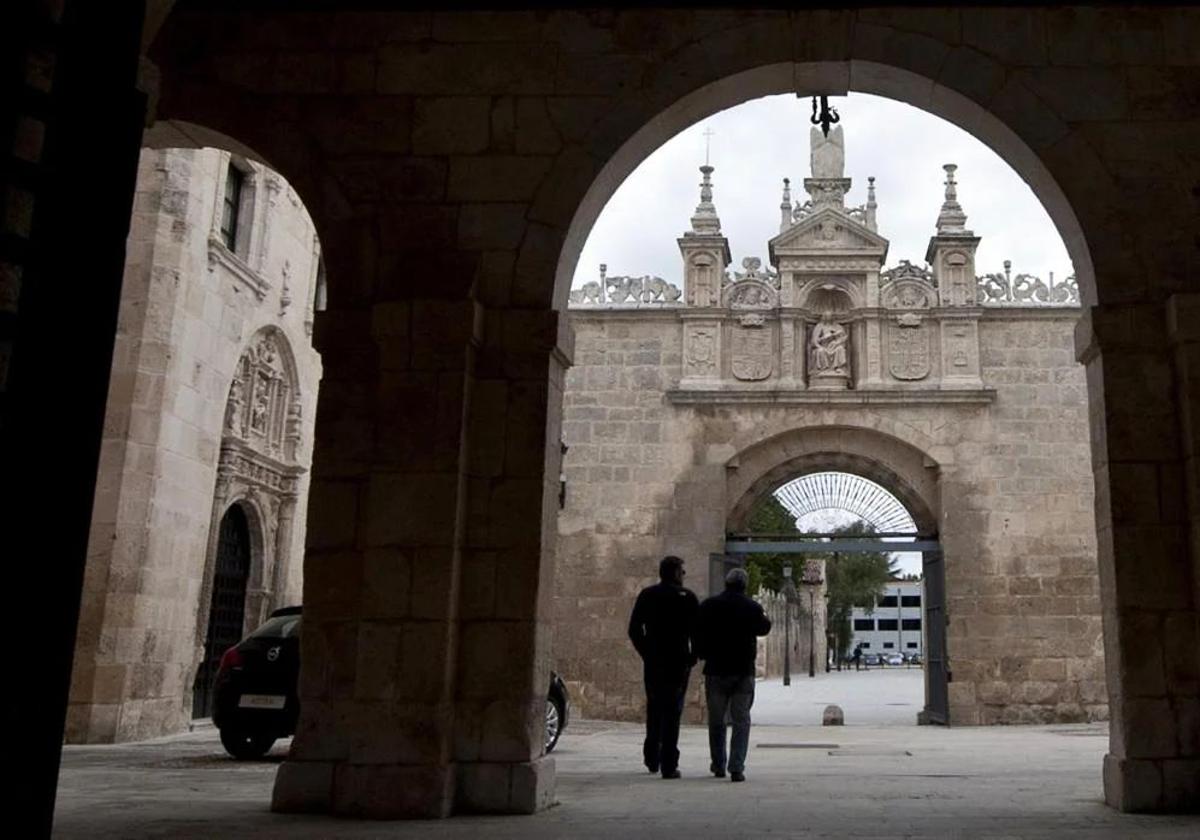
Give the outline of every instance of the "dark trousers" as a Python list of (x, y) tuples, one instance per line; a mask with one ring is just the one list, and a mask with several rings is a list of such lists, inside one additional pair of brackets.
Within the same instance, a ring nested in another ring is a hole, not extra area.
[[(750, 712), (755, 696), (755, 676), (725, 676), (707, 675), (705, 679), (711, 766), (713, 772), (725, 771), (727, 764), (730, 772), (743, 772), (748, 749), (751, 720)], [(726, 752), (727, 716), (732, 724), (732, 736), (729, 746), (728, 757)]]
[(652, 770), (660, 768), (665, 772), (677, 769), (679, 757), (678, 742), (681, 718), (690, 672), (689, 666), (657, 666), (646, 663), (644, 669), (644, 680), (647, 699), (646, 734), (643, 751), (645, 765)]

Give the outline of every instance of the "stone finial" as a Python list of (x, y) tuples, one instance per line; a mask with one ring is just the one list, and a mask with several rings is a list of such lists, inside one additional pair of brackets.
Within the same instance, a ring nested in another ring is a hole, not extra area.
[(600, 275), (598, 297), (598, 302), (603, 303), (605, 302), (606, 289), (606, 278), (607, 266), (604, 262), (599, 265)]
[(784, 232), (791, 224), (793, 210), (790, 189), (790, 179), (784, 177), (783, 182), (783, 192), (780, 207), (781, 214), (780, 225), (780, 233)]
[(823, 713), (822, 725), (827, 726), (839, 726), (844, 725), (844, 713), (840, 706), (833, 704), (825, 706)]
[(701, 199), (691, 219), (693, 233), (698, 234), (720, 235), (721, 231), (719, 218), (713, 200), (712, 184), (710, 177), (715, 168), (707, 164), (699, 168), (702, 174), (701, 191)]
[(875, 186), (875, 176), (868, 176), (868, 189), (867, 202), (865, 206), (865, 221), (868, 228), (873, 231), (877, 231), (877, 227), (876, 210), (877, 208)]
[(957, 184), (955, 180), (955, 172), (958, 165), (950, 163), (943, 166), (947, 176), (945, 183), (945, 198), (940, 212), (937, 219), (937, 235), (972, 235), (971, 231), (966, 230), (965, 225), (967, 217), (957, 199)]

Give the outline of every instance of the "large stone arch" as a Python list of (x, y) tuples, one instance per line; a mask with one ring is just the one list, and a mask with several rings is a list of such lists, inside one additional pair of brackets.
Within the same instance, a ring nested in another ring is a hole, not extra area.
[[(791, 92), (801, 96), (853, 92), (869, 93), (895, 99), (934, 114), (965, 129), (996, 152), (1030, 185), (1057, 227), (1075, 267), (1084, 303), (1096, 301), (1095, 274), (1088, 240), (1073, 207), (1048, 165), (1033, 149), (1038, 145), (1005, 120), (1003, 103), (993, 99), (990, 108), (976, 100), (977, 93), (962, 83), (969, 80), (944, 74), (935, 78), (918, 69), (919, 62), (907, 63), (899, 50), (880, 61), (854, 51), (849, 61), (794, 61), (754, 66), (695, 87), (644, 122), (610, 155), (583, 197), (568, 230), (556, 272), (555, 307), (564, 307), (578, 257), (588, 234), (611, 195), (644, 158), (676, 134), (705, 117), (754, 98)], [(1059, 122), (1048, 107), (1040, 117)], [(624, 116), (613, 114), (606, 121), (615, 124)]]
[[(758, 68), (772, 68), (774, 90), (872, 90), (950, 115), (964, 100), (992, 113), (1021, 143), (1000, 153), (1034, 184), (1040, 160), (1077, 214), (1083, 237), (1074, 237), (1035, 182), (1075, 255), (1091, 250), (1097, 284), (1093, 295), (1082, 257), (1075, 264), (1088, 302), (1138, 305), (1097, 311), (1079, 333), (1092, 375), (1102, 545), (1108, 584), (1111, 685), (1115, 694), (1133, 686), (1126, 726), (1114, 727), (1109, 800), (1131, 808), (1176, 807), (1184, 787), (1163, 778), (1195, 778), (1196, 746), (1160, 750), (1138, 721), (1161, 718), (1154, 697), (1115, 653), (1144, 660), (1145, 634), (1132, 631), (1139, 608), (1193, 615), (1193, 568), (1186, 551), (1187, 514), (1130, 500), (1181, 498), (1181, 414), (1165, 338), (1163, 299), (1187, 286), (1196, 266), (1177, 229), (1156, 220), (1190, 218), (1195, 165), (1173, 154), (1196, 136), (1183, 93), (1140, 96), (1123, 74), (1124, 67), (1176, 65), (1190, 25), (1164, 13), (1135, 21), (1152, 36), (1125, 42), (1126, 28), (1074, 11), (1066, 24), (1054, 10), (859, 10), (763, 12), (629, 11), (584, 18), (383, 13), (379, 19), (182, 10), (170, 15), (153, 56), (163, 70), (162, 115), (212, 124), (260, 149), (312, 198), (313, 216), (329, 227), (331, 300), (321, 339), (338, 408), (322, 426), (316, 469), (331, 478), (314, 489), (314, 509), (332, 510), (313, 531), (313, 569), (337, 566), (345, 579), (315, 595), (344, 623), (366, 631), (368, 619), (407, 618), (408, 604), (361, 604), (361, 582), (425, 553), (413, 566), (439, 570), (421, 603), (446, 625), (466, 615), (525, 619), (512, 650), (529, 701), (545, 673), (547, 644), (537, 626), (551, 496), (559, 366), (546, 361), (569, 343), (548, 310), (565, 299), (564, 278), (589, 222), (577, 211), (604, 166), (633, 135), (686, 96)], [(351, 746), (342, 727), (369, 714), (359, 707), (339, 720), (316, 704), (347, 684), (311, 686), (309, 732), (298, 739), (281, 806), (379, 815), (448, 813), (451, 808), (530, 809), (550, 799), (541, 786), (526, 786), (523, 806), (485, 795), (484, 774), (533, 773), (518, 700), (488, 678), (466, 689), (481, 702), (452, 716), (446, 702), (464, 684), (435, 674), (424, 721), (441, 720), (431, 745)], [(566, 115), (553, 130), (492, 138), (491, 98), (519, 97)], [(479, 592), (466, 593), (459, 613), (459, 580), (478, 581), (498, 549), (514, 552), (518, 595), (502, 606)], [(465, 677), (497, 654), (475, 640), (499, 638), (496, 627), (475, 626), (457, 648), (439, 636), (440, 674), (453, 673), (448, 657), (461, 657)], [(410, 505), (418, 474), (426, 497), (444, 514), (423, 530), (394, 515)], [(1196, 649), (1194, 622), (1176, 621), (1152, 640), (1158, 653)], [(485, 100), (483, 138), (464, 147), (460, 106), (442, 99)], [(1161, 534), (1171, 538), (1155, 559), (1165, 574), (1147, 576), (1135, 557), (1146, 533)], [(1134, 188), (1116, 189), (1128, 161), (1148, 161), (1153, 171)], [(429, 289), (403, 269), (421, 254), (438, 288)], [(409, 401), (448, 409), (433, 419), (399, 413)], [(516, 519), (539, 537), (525, 545), (499, 523)], [(462, 743), (456, 797), (448, 756), (450, 742)], [(439, 371), (446, 379), (417, 387), (411, 368)], [(357, 643), (321, 638), (354, 662)], [(1183, 711), (1166, 714), (1173, 736), (1187, 730)], [(336, 675), (375, 700), (382, 688)], [(515, 418), (502, 431), (472, 416)], [(394, 783), (413, 766), (425, 786)], [(306, 634), (306, 651), (321, 657), (317, 634)], [(467, 362), (482, 345), (485, 375)], [(46, 395), (21, 384), (26, 406)], [(970, 107), (957, 120), (965, 127), (980, 115)], [(462, 768), (480, 756), (500, 766)], [(424, 202), (396, 210), (395, 199)], [(36, 316), (23, 302), (22, 324)]]
[(908, 510), (922, 533), (933, 534), (938, 530), (939, 510), (938, 464), (923, 452), (896, 438), (863, 428), (819, 426), (797, 428), (751, 446), (732, 458), (726, 465), (727, 528), (733, 531), (743, 531), (746, 519), (759, 502), (788, 481), (806, 474), (827, 470), (851, 473), (873, 481), (892, 493)]

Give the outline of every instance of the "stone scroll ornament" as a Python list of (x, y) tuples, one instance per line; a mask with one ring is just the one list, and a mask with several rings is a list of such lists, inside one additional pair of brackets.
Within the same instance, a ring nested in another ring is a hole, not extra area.
[(1004, 260), (1004, 273), (992, 273), (977, 277), (977, 299), (980, 304), (987, 305), (1031, 306), (1078, 306), (1080, 302), (1077, 280), (1074, 273), (1056, 284), (1051, 272), (1048, 283), (1033, 275), (1022, 273), (1013, 277), (1011, 273), (1011, 261)]
[(579, 288), (569, 292), (568, 300), (571, 305), (599, 305), (605, 303), (636, 306), (642, 304), (660, 304), (664, 305), (677, 304), (682, 294), (678, 287), (657, 276), (645, 275), (637, 277), (623, 276), (606, 276), (602, 275), (601, 281), (589, 281)]

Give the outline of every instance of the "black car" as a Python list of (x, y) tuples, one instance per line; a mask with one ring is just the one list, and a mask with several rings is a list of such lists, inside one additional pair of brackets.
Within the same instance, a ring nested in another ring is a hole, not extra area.
[(275, 610), (266, 622), (222, 656), (213, 687), (213, 723), (219, 730), (223, 746), (236, 759), (258, 758), (267, 753), (276, 739), (294, 734), (299, 711), (298, 691), (299, 653), (301, 606)]
[[(276, 609), (266, 622), (222, 656), (213, 688), (213, 723), (218, 728), (223, 746), (234, 758), (251, 759), (265, 755), (277, 739), (294, 734), (299, 712), (298, 685), (301, 606)], [(568, 722), (570, 711), (569, 695), (561, 678), (552, 672), (545, 715), (545, 752), (553, 750)]]
[(563, 681), (555, 672), (551, 672), (550, 685), (547, 700), (545, 720), (545, 738), (544, 745), (546, 754), (551, 752), (557, 744), (559, 737), (568, 724), (570, 710), (569, 695)]

